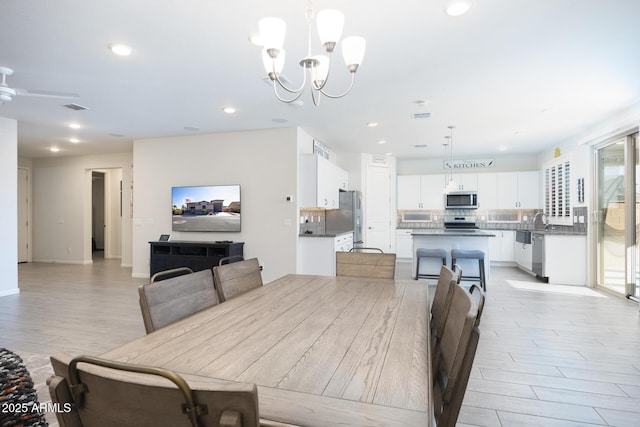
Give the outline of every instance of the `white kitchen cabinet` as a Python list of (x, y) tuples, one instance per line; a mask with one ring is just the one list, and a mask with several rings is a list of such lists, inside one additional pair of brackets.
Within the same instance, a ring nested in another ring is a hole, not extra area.
[(453, 178), (456, 185), (456, 191), (478, 191), (478, 174), (474, 173), (454, 173)]
[(506, 262), (511, 263), (515, 262), (515, 253), (514, 249), (515, 239), (515, 230), (486, 230), (496, 235), (489, 238), (489, 260), (492, 262)]
[(525, 171), (523, 172), (511, 172), (497, 173), (497, 209), (534, 209), (539, 208), (539, 175), (537, 171)]
[(515, 260), (516, 264), (522, 268), (530, 272), (532, 271), (532, 244), (528, 244), (519, 242), (515, 242), (514, 250)]
[(344, 233), (336, 236), (318, 237), (299, 237), (299, 245), (300, 253), (299, 274), (324, 275), (335, 276), (336, 271), (335, 264), (335, 253), (338, 251), (348, 252), (353, 246), (353, 233)]
[(339, 190), (343, 185), (345, 190), (348, 185), (348, 173), (343, 170), (333, 163), (326, 159), (315, 155), (302, 155), (300, 158), (300, 193), (299, 198), (301, 207), (318, 207), (330, 209), (337, 209), (339, 206)]
[(396, 254), (397, 258), (404, 258), (413, 259), (413, 239), (412, 235), (413, 231), (412, 229), (396, 229)]
[(480, 209), (498, 209), (498, 202), (497, 173), (482, 173), (478, 175), (477, 183), (478, 189), (478, 201)]
[(575, 285), (586, 286), (586, 277), (587, 269), (586, 265), (587, 253), (587, 243), (586, 236), (582, 235), (561, 235), (545, 234), (544, 238), (545, 262), (545, 274), (549, 279), (549, 284)]
[(443, 203), (444, 175), (440, 174), (433, 174), (429, 175), (402, 175), (397, 177), (397, 210), (403, 210), (434, 209), (443, 209)]

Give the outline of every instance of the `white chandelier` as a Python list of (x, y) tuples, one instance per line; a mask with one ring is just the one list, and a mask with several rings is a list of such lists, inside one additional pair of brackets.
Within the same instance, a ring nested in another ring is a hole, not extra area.
[[(311, 30), (314, 14), (311, 0), (308, 0), (305, 14), (307, 26), (308, 38), (307, 55), (298, 62), (303, 69), (303, 81), (300, 87), (296, 89), (289, 88), (281, 77), (285, 59), (285, 51), (283, 47), (286, 31), (286, 24), (284, 20), (274, 17), (263, 18), (259, 22), (259, 34), (263, 47), (262, 54), (264, 66), (273, 85), (275, 95), (281, 102), (290, 103), (299, 99), (305, 88), (308, 77), (314, 106), (319, 104), (321, 94), (331, 98), (339, 98), (348, 94), (352, 89), (355, 79), (355, 74), (364, 56), (366, 43), (364, 38), (356, 36), (347, 37), (342, 42), (342, 52), (347, 68), (351, 75), (351, 81), (349, 87), (341, 94), (333, 95), (324, 90), (329, 77), (332, 54), (341, 36), (344, 23), (344, 15), (339, 10), (329, 9), (320, 11), (317, 15), (317, 27), (320, 40), (327, 55), (312, 55), (311, 48)], [(293, 95), (291, 98), (285, 98), (278, 93), (278, 87)]]

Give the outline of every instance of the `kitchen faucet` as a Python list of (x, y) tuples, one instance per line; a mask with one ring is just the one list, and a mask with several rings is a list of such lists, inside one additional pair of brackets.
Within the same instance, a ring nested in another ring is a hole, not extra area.
[(533, 224), (535, 227), (535, 222), (539, 215), (543, 215), (545, 219), (544, 226), (545, 224), (545, 231), (548, 231), (549, 229), (549, 219), (547, 214), (543, 211), (540, 211), (536, 213), (533, 218)]

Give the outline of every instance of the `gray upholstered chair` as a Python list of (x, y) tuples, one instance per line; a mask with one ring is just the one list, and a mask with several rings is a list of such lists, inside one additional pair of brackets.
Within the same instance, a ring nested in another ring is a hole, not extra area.
[(214, 281), (220, 302), (225, 301), (254, 289), (261, 287), (263, 284), (260, 266), (256, 257), (248, 260), (239, 261), (217, 266), (213, 268)]
[(438, 427), (451, 427), (455, 426), (465, 392), (478, 343), (480, 333), (476, 323), (478, 319), (478, 308), (471, 294), (465, 289), (459, 285), (453, 283), (453, 293), (450, 308), (446, 320), (436, 359), (432, 365), (433, 390), (434, 402), (434, 414)]
[(115, 362), (86, 356), (82, 356), (72, 359), (67, 354), (51, 357), (55, 375), (48, 380), (51, 401), (61, 409), (56, 414), (60, 427), (107, 426), (153, 427), (160, 426), (241, 427), (255, 427), (260, 425), (257, 388), (254, 384), (238, 383), (222, 383), (204, 378), (193, 384), (187, 383), (180, 375), (166, 369)]
[(146, 332), (149, 333), (203, 309), (216, 305), (219, 301), (215, 288), (211, 270), (207, 269), (193, 273), (179, 276), (139, 286), (139, 300)]
[(392, 253), (383, 253), (382, 249), (360, 247), (362, 248), (354, 248), (349, 252), (336, 252), (336, 276), (382, 278), (393, 279), (395, 275), (396, 254)]

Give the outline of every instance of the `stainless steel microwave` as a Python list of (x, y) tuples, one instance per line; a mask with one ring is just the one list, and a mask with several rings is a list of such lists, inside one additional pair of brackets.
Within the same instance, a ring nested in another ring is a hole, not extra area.
[(459, 191), (455, 192), (451, 192), (444, 195), (444, 201), (445, 209), (476, 209), (479, 207), (478, 202), (477, 192), (473, 191)]

